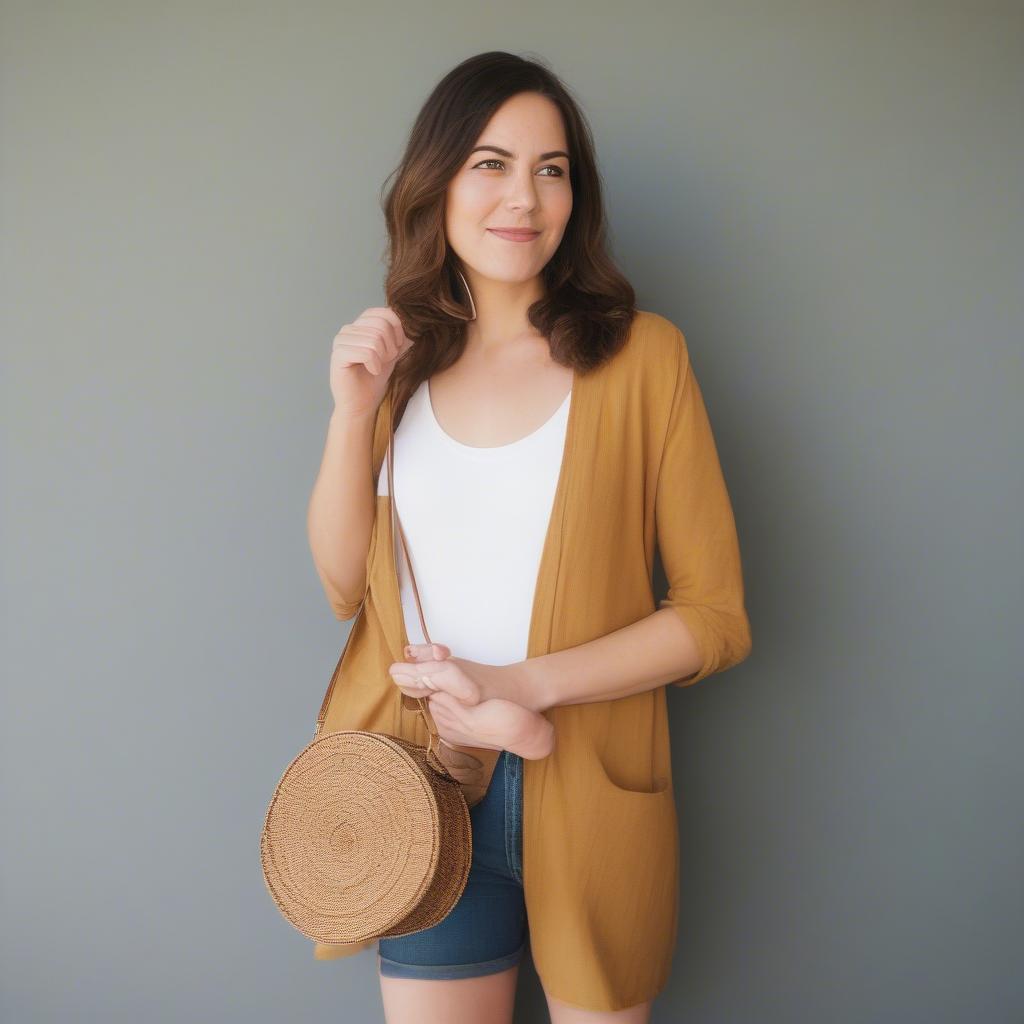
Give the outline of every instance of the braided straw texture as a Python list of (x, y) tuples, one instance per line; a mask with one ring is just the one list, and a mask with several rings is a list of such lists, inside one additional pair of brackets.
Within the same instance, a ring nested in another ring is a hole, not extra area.
[(472, 856), (472, 831), (467, 802), (458, 781), (436, 769), (428, 748), (388, 734), (344, 729), (315, 738), (289, 764), (279, 782), (267, 811), (261, 838), (261, 858), (265, 881), (274, 901), (286, 919), (306, 937), (323, 943), (345, 943), (405, 935), (431, 927), (446, 917), (466, 889)]

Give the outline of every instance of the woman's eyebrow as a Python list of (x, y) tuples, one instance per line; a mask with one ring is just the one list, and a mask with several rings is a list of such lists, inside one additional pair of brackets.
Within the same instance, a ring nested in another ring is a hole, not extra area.
[[(509, 151), (497, 146), (489, 145), (483, 145), (475, 147), (471, 152), (471, 154), (481, 150), (487, 150), (492, 151), (509, 158), (515, 159), (514, 154)], [(556, 150), (540, 154), (538, 159), (543, 160), (551, 159), (557, 157), (564, 157), (569, 160), (569, 154), (561, 150)]]

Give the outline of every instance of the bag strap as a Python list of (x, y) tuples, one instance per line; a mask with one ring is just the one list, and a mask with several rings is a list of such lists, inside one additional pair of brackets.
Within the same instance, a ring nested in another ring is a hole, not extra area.
[[(422, 631), (428, 643), (432, 643), (426, 625), (418, 589), (412, 567), (412, 563), (404, 532), (398, 519), (394, 493), (393, 453), (394, 431), (394, 388), (391, 388), (384, 400), (387, 404), (388, 424), (388, 443), (386, 455), (392, 544), (397, 531), (404, 552)], [(354, 621), (322, 702), (315, 729), (314, 737), (320, 733), (347, 648), (355, 629)], [(451, 748), (440, 736), (430, 714), (427, 700), (421, 697), (411, 699), (416, 701), (415, 710), (423, 716), (428, 732), (428, 757), (435, 741)], [(362, 612), (366, 596), (365, 592), (356, 614), (356, 620)], [(403, 708), (407, 707), (404, 700), (407, 695), (403, 694)]]
[(412, 563), (404, 531), (398, 519), (394, 491), (393, 460), (393, 446), (394, 436), (392, 400), (388, 400), (389, 441), (386, 455), (388, 478), (389, 501), (392, 535), (394, 540), (397, 526), (397, 533), (401, 541), (422, 631), (427, 643), (432, 643), (427, 630), (418, 589), (412, 567)]

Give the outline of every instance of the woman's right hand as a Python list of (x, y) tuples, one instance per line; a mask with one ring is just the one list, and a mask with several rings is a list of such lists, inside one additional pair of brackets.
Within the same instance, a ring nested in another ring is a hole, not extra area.
[(351, 323), (344, 325), (334, 339), (330, 362), (330, 385), (337, 415), (356, 418), (373, 415), (381, 403), (397, 360), (414, 344), (405, 333), (398, 315), (389, 307), (372, 307), (367, 309)]

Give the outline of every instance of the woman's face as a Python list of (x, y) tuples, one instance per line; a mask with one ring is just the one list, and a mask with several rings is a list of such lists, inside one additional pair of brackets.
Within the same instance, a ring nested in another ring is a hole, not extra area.
[[(475, 276), (513, 284), (536, 278), (558, 248), (571, 213), (573, 199), (569, 173), (568, 148), (560, 111), (551, 100), (537, 93), (522, 93), (507, 100), (487, 123), (472, 152), (448, 185), (445, 221), (446, 239), (462, 263), (471, 286)], [(540, 233), (526, 241), (511, 240), (493, 232), (497, 228), (532, 228)]]

